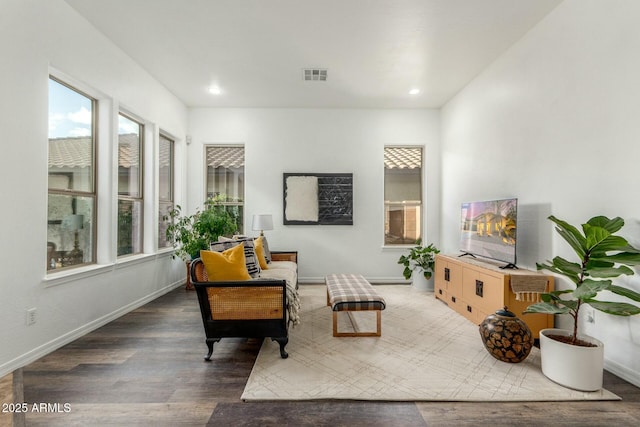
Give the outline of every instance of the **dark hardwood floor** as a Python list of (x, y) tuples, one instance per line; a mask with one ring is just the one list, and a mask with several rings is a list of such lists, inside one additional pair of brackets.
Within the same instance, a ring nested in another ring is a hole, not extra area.
[(26, 426), (301, 426), (491, 426), (495, 425), (520, 426), (640, 426), (640, 389), (606, 372), (605, 387), (622, 397), (623, 401), (605, 402), (542, 402), (492, 403), (430, 402), (378, 402), (338, 401), (242, 402), (240, 398), (261, 344), (258, 340), (224, 339), (214, 347), (212, 362), (205, 362), (204, 332), (195, 293), (178, 289), (75, 341), (23, 369), (25, 402), (50, 404), (45, 412), (27, 412)]

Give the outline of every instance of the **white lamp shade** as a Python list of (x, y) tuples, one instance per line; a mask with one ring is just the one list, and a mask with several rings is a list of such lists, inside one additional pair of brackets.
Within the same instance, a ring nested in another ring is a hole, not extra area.
[(273, 220), (271, 214), (257, 214), (253, 215), (252, 230), (273, 230)]

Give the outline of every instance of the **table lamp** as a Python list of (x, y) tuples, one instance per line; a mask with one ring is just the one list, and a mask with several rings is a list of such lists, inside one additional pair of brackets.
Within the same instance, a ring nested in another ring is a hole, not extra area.
[(264, 236), (263, 230), (273, 230), (273, 222), (271, 214), (253, 214), (252, 229), (255, 231), (260, 230), (260, 236)]

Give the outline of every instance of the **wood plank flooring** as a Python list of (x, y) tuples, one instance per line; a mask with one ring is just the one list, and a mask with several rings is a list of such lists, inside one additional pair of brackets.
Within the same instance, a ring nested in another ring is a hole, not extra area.
[[(25, 402), (52, 404), (46, 411), (26, 413), (26, 426), (301, 426), (490, 426), (501, 424), (512, 426), (555, 426), (560, 424), (570, 426), (640, 426), (640, 389), (606, 372), (605, 387), (622, 397), (624, 401), (604, 402), (537, 402), (507, 403), (310, 401), (302, 402), (241, 402), (240, 397), (261, 345), (260, 340), (224, 339), (215, 345), (211, 363), (205, 362), (204, 332), (195, 293), (177, 289), (164, 296), (83, 337), (23, 369)], [(65, 413), (64, 404), (68, 404), (70, 410)]]

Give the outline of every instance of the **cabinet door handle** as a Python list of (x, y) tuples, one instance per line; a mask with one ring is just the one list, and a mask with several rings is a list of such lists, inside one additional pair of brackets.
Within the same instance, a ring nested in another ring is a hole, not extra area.
[(443, 292), (442, 293), (442, 289), (438, 289), (438, 292), (441, 296)]
[(472, 307), (468, 305), (467, 306), (467, 310), (470, 314), (472, 311)]
[(483, 297), (483, 282), (479, 280), (476, 280), (476, 290), (475, 292), (477, 296), (482, 297)]
[(453, 303), (454, 302), (455, 304), (456, 300), (456, 297), (452, 297), (451, 299)]
[(450, 270), (449, 268), (445, 268), (444, 271), (444, 280), (448, 282), (449, 280), (450, 282)]

